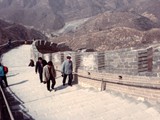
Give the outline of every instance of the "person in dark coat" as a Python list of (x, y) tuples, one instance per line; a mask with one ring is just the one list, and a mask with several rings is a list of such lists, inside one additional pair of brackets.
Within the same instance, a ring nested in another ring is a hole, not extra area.
[(36, 75), (38, 71), (39, 75), (40, 81), (42, 84), (43, 80), (43, 67), (47, 64), (46, 60), (43, 60), (42, 57), (39, 57), (37, 62), (36, 63), (35, 69)]
[(31, 59), (30, 58), (30, 62), (28, 66), (34, 67), (34, 61)]
[(73, 77), (72, 73), (73, 69), (73, 64), (71, 60), (71, 56), (67, 56), (67, 60), (64, 61), (62, 65), (62, 70), (61, 70), (63, 78), (63, 86), (65, 86), (67, 75), (69, 77), (68, 81), (68, 85), (71, 86), (72, 86), (72, 81)]

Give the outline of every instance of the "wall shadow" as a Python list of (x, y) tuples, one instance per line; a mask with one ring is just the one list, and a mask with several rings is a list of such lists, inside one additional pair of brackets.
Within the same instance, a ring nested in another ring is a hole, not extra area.
[(15, 73), (17, 74), (7, 75), (7, 77), (13, 77), (19, 74), (20, 73)]
[(26, 80), (16, 83), (8, 85), (11, 86), (22, 84), (26, 82), (28, 82), (28, 80)]

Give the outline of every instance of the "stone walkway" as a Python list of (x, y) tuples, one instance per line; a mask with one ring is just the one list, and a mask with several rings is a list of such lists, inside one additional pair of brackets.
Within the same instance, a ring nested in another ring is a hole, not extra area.
[[(55, 80), (57, 81), (56, 87), (57, 91), (50, 91), (52, 92), (47, 91), (45, 84), (40, 83), (38, 76), (38, 74), (35, 74), (34, 69), (26, 66), (26, 62), (22, 65), (23, 58), (23, 54), (18, 52), (13, 52), (15, 51), (13, 50), (3, 56), (3, 62), (7, 65), (5, 61), (9, 62), (8, 66), (10, 66), (10, 72), (8, 75), (8, 82), (10, 87), (6, 90), (16, 96), (21, 105), (23, 106), (22, 109), (24, 109), (28, 115), (32, 116), (33, 119), (40, 120), (144, 120), (159, 120), (160, 116), (159, 112), (155, 108), (147, 106), (143, 103), (131, 100), (105, 92), (101, 92), (91, 89), (82, 88), (81, 86), (77, 85), (73, 85), (72, 87), (68, 86), (62, 86), (62, 76)], [(6, 56), (14, 54), (14, 56), (20, 56), (15, 58), (17, 62), (21, 59), (21, 66), (15, 65), (13, 61), (7, 59), (12, 59)], [(22, 46), (16, 49), (16, 51), (21, 50), (19, 51), (24, 51), (26, 56), (28, 56), (30, 47), (28, 46)], [(27, 117), (23, 117), (23, 119), (32, 119)], [(13, 104), (12, 109), (17, 105)], [(31, 59), (26, 57), (26, 59)]]

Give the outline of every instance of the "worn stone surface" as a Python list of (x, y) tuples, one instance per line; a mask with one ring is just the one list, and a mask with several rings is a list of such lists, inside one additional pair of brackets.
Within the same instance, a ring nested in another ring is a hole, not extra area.
[[(62, 86), (62, 77), (58, 77), (56, 80), (57, 83), (55, 87), (57, 91), (50, 91), (52, 92), (47, 91), (46, 87), (47, 86), (40, 82), (38, 76), (34, 71), (34, 68), (27, 67), (26, 63), (29, 58), (30, 53), (25, 56), (27, 57), (22, 57), (23, 53), (17, 51), (25, 50), (27, 54), (30, 50), (30, 47), (26, 47), (22, 46), (4, 55), (3, 60), (4, 64), (8, 65), (9, 69), (8, 80), (10, 87), (6, 89), (15, 95), (16, 95), (21, 102), (24, 107), (25, 107), (27, 114), (31, 115), (33, 119), (40, 120), (70, 120), (74, 118), (76, 120), (83, 120), (81, 119), (90, 120), (90, 119), (97, 120), (114, 120), (121, 119), (119, 120), (132, 119), (141, 120), (142, 118), (149, 120), (155, 120), (159, 119), (160, 115), (158, 111), (153, 107), (153, 108), (141, 102), (137, 102), (133, 99), (129, 99), (126, 97), (121, 97), (117, 94), (111, 94), (107, 92), (100, 92), (94, 89), (88, 88), (84, 88), (78, 85), (73, 85), (72, 87), (68, 86)], [(17, 62), (21, 61), (25, 62), (22, 66), (15, 66), (15, 61)], [(14, 61), (10, 59), (13, 51), (15, 56), (19, 56), (15, 58), (16, 60)], [(58, 73), (58, 76), (62, 75)], [(19, 61), (19, 57), (21, 58)]]

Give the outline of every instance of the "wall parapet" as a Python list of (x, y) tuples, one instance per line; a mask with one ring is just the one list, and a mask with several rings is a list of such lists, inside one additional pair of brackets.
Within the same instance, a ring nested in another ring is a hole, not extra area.
[[(33, 41), (26, 40), (28, 41), (24, 40), (14, 40), (16, 41), (11, 41), (10, 45), (7, 43), (6, 43), (2, 45), (0, 45), (0, 59), (2, 57), (2, 54), (6, 53), (8, 51), (14, 48), (24, 44), (32, 44)], [(1, 61), (2, 60), (0, 60), (0, 61)]]
[[(44, 54), (39, 52), (37, 49), (37, 45), (42, 42), (38, 41), (39, 42), (34, 42), (32, 49), (33, 53), (32, 57), (37, 61), (38, 57), (42, 57), (48, 60), (52, 60), (53, 62), (59, 66), (65, 59), (67, 54), (69, 54), (72, 56), (72, 60), (74, 64), (75, 70), (75, 71), (79, 68), (88, 71), (104, 72), (108, 73), (123, 74), (139, 76), (148, 76), (159, 77), (160, 71), (160, 46), (153, 47), (153, 46), (141, 49), (125, 49), (113, 51), (99, 52), (78, 52), (70, 51), (66, 52), (60, 51), (53, 51), (53, 53), (48, 53)], [(41, 47), (43, 48), (47, 47), (45, 46), (46, 47)]]
[(97, 73), (97, 72), (81, 70), (79, 68), (78, 73), (78, 81), (80, 85), (87, 87), (94, 87), (95, 89), (102, 90), (113, 91), (118, 92), (122, 94), (126, 94), (136, 98), (140, 97), (147, 101), (152, 102), (160, 102), (160, 95), (159, 97), (160, 91), (160, 81), (158, 77), (137, 76), (129, 75), (123, 75), (108, 73)]
[(64, 52), (60, 52), (45, 54), (43, 54), (35, 50), (37, 52), (34, 53), (35, 57), (35, 61), (37, 60), (38, 56), (42, 56), (44, 58), (48, 60), (52, 60), (57, 70), (61, 70), (61, 65), (62, 63), (65, 59), (69, 53), (72, 57), (73, 64), (74, 68), (74, 74), (78, 80), (78, 84), (80, 84), (87, 87), (93, 87), (99, 90), (109, 90), (118, 92), (130, 95), (134, 97), (143, 97), (145, 100), (150, 101), (155, 101), (160, 102), (160, 82), (159, 78), (160, 70), (160, 47), (158, 44), (157, 46), (153, 46), (141, 49), (124, 49), (111, 51), (101, 52), (76, 52), (70, 51)]

